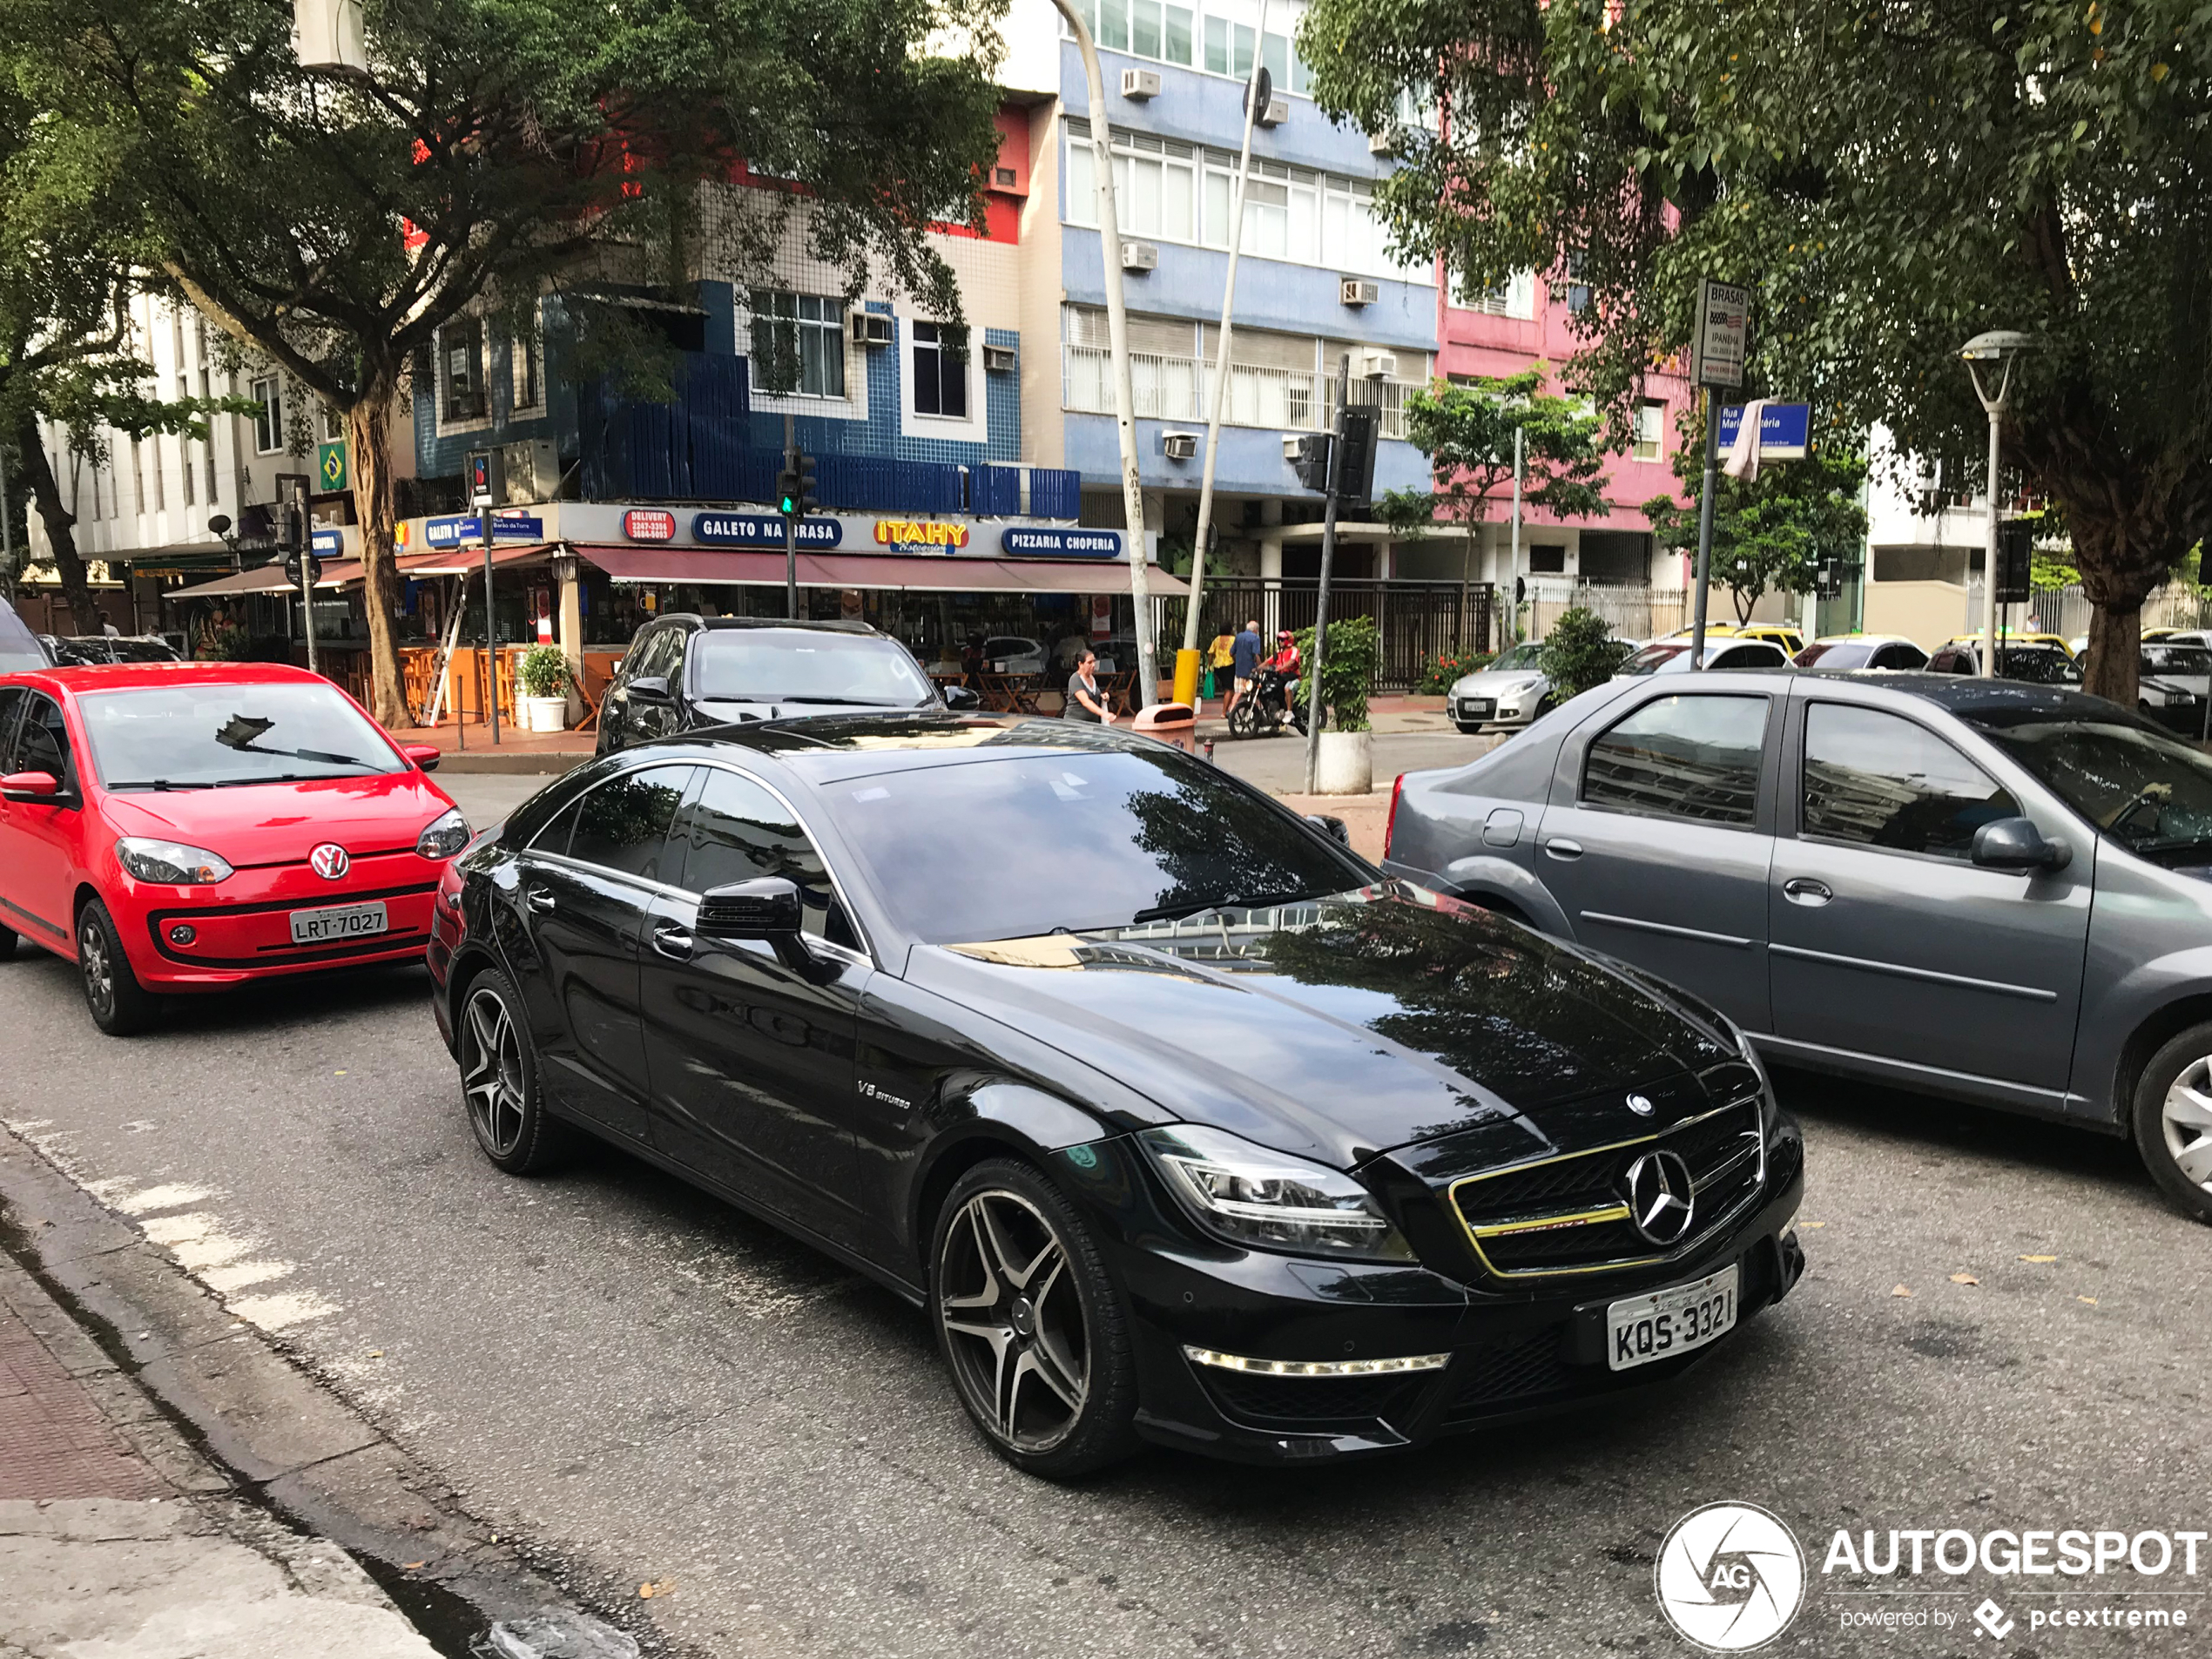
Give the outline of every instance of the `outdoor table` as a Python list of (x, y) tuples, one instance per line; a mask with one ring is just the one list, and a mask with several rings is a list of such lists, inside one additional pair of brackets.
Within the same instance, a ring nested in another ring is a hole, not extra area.
[(984, 673), (977, 676), (978, 687), (987, 708), (999, 711), (1035, 714), (1039, 711), (1036, 701), (1042, 677), (1031, 674), (1001, 674)]

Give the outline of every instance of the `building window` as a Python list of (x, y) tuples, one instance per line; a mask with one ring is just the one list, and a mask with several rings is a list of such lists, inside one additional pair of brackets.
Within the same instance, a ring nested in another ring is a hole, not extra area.
[(1472, 309), (1488, 314), (1533, 321), (1534, 315), (1534, 273), (1524, 272), (1516, 273), (1504, 282), (1483, 289), (1464, 288), (1461, 302)]
[(1645, 401), (1640, 405), (1636, 414), (1635, 434), (1633, 455), (1635, 460), (1642, 462), (1656, 462), (1664, 459), (1664, 428), (1665, 404), (1656, 401)]
[(542, 342), (534, 330), (510, 341), (510, 368), (512, 407), (516, 412), (538, 408), (543, 402)]
[(341, 413), (329, 405), (318, 403), (318, 423), (319, 437), (321, 442), (337, 442), (346, 437), (345, 418)]
[(195, 505), (195, 482), (190, 449), (190, 440), (180, 434), (178, 440), (183, 504), (189, 507)]
[(261, 455), (277, 454), (282, 447), (284, 428), (280, 383), (276, 376), (256, 378), (251, 382), (250, 395), (258, 407), (253, 418), (256, 453)]
[(915, 414), (963, 420), (968, 415), (968, 356), (955, 352), (954, 332), (934, 322), (916, 322), (912, 325)]
[(469, 318), (448, 323), (439, 333), (442, 381), (443, 384), (442, 421), (481, 421), (486, 415), (483, 360), (482, 325), (481, 319)]
[(1581, 252), (1573, 252), (1567, 256), (1565, 295), (1567, 309), (1573, 315), (1579, 315), (1588, 308), (1591, 302), (1591, 291), (1585, 280), (1587, 258)]
[(761, 389), (772, 395), (792, 393), (805, 396), (840, 398), (846, 395), (844, 357), (845, 307), (838, 299), (755, 289), (751, 296), (752, 368)]

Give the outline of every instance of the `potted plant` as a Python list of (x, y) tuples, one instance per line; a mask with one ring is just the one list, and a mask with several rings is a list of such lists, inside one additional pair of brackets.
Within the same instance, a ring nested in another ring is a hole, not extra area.
[(520, 724), (524, 731), (537, 732), (556, 732), (565, 729), (570, 670), (566, 657), (556, 644), (539, 644), (524, 652), (518, 664)]
[[(1316, 774), (1316, 792), (1325, 794), (1366, 794), (1372, 782), (1372, 731), (1368, 710), (1368, 691), (1380, 664), (1379, 635), (1372, 617), (1349, 617), (1328, 624), (1321, 670), (1324, 728), (1320, 733)], [(1311, 665), (1313, 630), (1301, 630), (1297, 637), (1304, 662)]]

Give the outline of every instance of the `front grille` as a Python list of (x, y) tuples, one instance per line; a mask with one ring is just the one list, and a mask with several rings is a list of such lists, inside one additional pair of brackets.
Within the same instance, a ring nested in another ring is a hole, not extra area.
[[(1450, 1191), (1478, 1261), (1490, 1276), (1505, 1278), (1531, 1278), (1657, 1264), (1692, 1250), (1757, 1196), (1762, 1177), (1762, 1105), (1756, 1096), (1633, 1141), (1460, 1179)], [(1662, 1148), (1682, 1157), (1696, 1185), (1692, 1230), (1667, 1250), (1653, 1246), (1633, 1226), (1625, 1198), (1627, 1170), (1636, 1158)]]
[(1272, 1375), (1201, 1366), (1194, 1366), (1217, 1406), (1231, 1418), (1272, 1425), (1313, 1424), (1387, 1417), (1429, 1377), (1405, 1374), (1324, 1378)]

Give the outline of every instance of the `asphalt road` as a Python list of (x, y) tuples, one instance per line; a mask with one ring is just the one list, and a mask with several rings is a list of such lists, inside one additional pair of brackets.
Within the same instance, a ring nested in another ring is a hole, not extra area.
[[(711, 1655), (1371, 1655), (1688, 1653), (1654, 1609), (1652, 1555), (1675, 1520), (1707, 1501), (1746, 1499), (1781, 1514), (1818, 1561), (1835, 1527), (2204, 1527), (2209, 1234), (2167, 1211), (2121, 1143), (1879, 1091), (1784, 1080), (1810, 1143), (1806, 1281), (1670, 1393), (1363, 1466), (1255, 1472), (1158, 1453), (1072, 1490), (1024, 1480), (993, 1458), (968, 1427), (915, 1312), (772, 1230), (611, 1151), (536, 1182), (500, 1177), (475, 1151), (416, 970), (270, 988), (180, 1006), (149, 1036), (103, 1040), (86, 1018), (71, 968), (33, 952), (0, 967), (0, 1119), (325, 1370), (361, 1410), (447, 1478), (485, 1522), (552, 1552), (610, 1599), (661, 1585), (649, 1615), (678, 1647)], [(1908, 1602), (1833, 1595), (1829, 1578), (1772, 1652), (2040, 1655), (2189, 1650), (2198, 1633), (2028, 1632), (2018, 1581), (1932, 1579), (1913, 1605), (1962, 1612), (1993, 1588), (2020, 1623), (2006, 1644), (1954, 1632), (1843, 1633), (1841, 1610)], [(2165, 1599), (2212, 1620), (2212, 1600)]]

